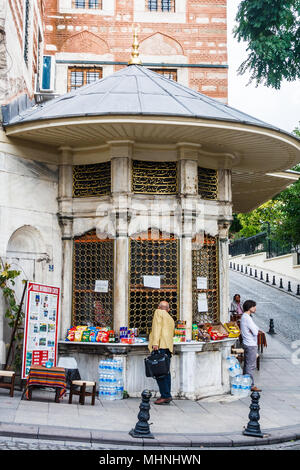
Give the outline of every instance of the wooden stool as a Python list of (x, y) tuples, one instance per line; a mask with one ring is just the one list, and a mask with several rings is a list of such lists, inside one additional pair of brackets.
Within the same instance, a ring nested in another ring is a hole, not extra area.
[(13, 397), (14, 395), (15, 374), (15, 372), (13, 371), (0, 370), (0, 377), (4, 377), (3, 378), (7, 377), (11, 380), (8, 382), (0, 381), (0, 388), (10, 389), (10, 397)]
[[(91, 404), (93, 405), (95, 404), (96, 388), (96, 382), (79, 380), (73, 380), (70, 389), (69, 400), (69, 404), (71, 404), (73, 395), (80, 395), (79, 402), (82, 405), (84, 405), (86, 396), (90, 396), (92, 397)], [(91, 392), (87, 392), (85, 388), (89, 386), (93, 387)], [(76, 386), (80, 386), (80, 389), (78, 390), (75, 389)]]

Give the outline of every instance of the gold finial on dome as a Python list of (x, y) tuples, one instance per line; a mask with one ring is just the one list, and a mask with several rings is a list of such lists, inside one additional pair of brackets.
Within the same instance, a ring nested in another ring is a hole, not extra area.
[(132, 64), (140, 65), (142, 64), (139, 55), (139, 50), (138, 52), (139, 47), (138, 36), (137, 37), (138, 28), (136, 27), (135, 26), (133, 30), (134, 34), (134, 37), (132, 47), (131, 58), (128, 63), (128, 65), (134, 65)]

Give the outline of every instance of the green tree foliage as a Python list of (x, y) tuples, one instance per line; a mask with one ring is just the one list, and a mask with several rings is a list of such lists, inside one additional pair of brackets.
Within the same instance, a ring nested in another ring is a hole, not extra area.
[(248, 44), (247, 51), (249, 54), (247, 58), (239, 67), (239, 73), (244, 74), (248, 69), (251, 73), (250, 81), (256, 81), (257, 85), (263, 82), (266, 86), (279, 89), (283, 78), (288, 81), (292, 81), (300, 77), (300, 0), (242, 0), (239, 6), (236, 18), (238, 25), (234, 30), (234, 36), (240, 41), (245, 40)]
[(276, 201), (270, 200), (260, 206), (256, 209), (250, 212), (243, 214), (241, 213), (236, 216), (240, 223), (241, 228), (234, 238), (250, 237), (259, 233), (263, 231), (268, 231), (270, 227), (270, 230), (272, 233), (280, 222), (282, 215), (282, 203), (280, 200)]

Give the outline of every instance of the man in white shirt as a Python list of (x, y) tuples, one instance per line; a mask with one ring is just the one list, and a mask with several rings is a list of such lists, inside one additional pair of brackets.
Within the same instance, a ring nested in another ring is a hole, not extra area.
[(241, 329), (241, 333), (243, 341), (244, 355), (244, 368), (243, 373), (251, 375), (252, 383), (251, 391), (260, 391), (262, 390), (254, 386), (253, 369), (254, 371), (256, 366), (257, 352), (257, 338), (259, 329), (250, 316), (256, 312), (256, 302), (251, 300), (244, 301), (243, 308), (244, 312), (241, 319), (240, 325)]

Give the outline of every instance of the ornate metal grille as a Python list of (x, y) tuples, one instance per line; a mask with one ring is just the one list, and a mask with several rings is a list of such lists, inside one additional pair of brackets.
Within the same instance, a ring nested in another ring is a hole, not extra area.
[(217, 170), (198, 167), (198, 193), (203, 199), (207, 199), (216, 200), (218, 192), (218, 174)]
[(73, 197), (89, 197), (98, 196), (102, 195), (109, 194), (111, 190), (111, 165), (109, 161), (104, 163), (93, 164), (73, 166)]
[(132, 162), (132, 190), (134, 193), (155, 194), (177, 194), (177, 162), (154, 162), (134, 160)]
[[(212, 323), (219, 322), (220, 315), (219, 314), (219, 263), (218, 238), (205, 235), (203, 246), (198, 249), (193, 249), (192, 254), (193, 289), (193, 321), (203, 323), (208, 322)], [(208, 312), (198, 312), (198, 293), (206, 293), (208, 304)], [(207, 289), (197, 289), (197, 277), (207, 277)]]
[(30, 1), (26, 0), (25, 5), (25, 9), (24, 28), (24, 34), (23, 53), (24, 60), (26, 64), (27, 66), (28, 64), (28, 59), (29, 35), (29, 31), (30, 25), (29, 27), (30, 19)]
[[(91, 324), (93, 326), (113, 326), (113, 284), (114, 274), (113, 270), (114, 260), (114, 241), (110, 239), (101, 240), (97, 237), (95, 229), (80, 237), (74, 238), (73, 265), (73, 311), (72, 320), (74, 326)], [(96, 280), (108, 280), (108, 292), (95, 292), (95, 284)]]
[[(129, 327), (134, 327), (139, 328), (139, 332), (144, 334), (150, 332), (152, 324), (153, 315), (159, 304), (163, 300), (169, 302), (170, 308), (170, 313), (175, 321), (179, 316), (179, 284), (178, 280), (179, 266), (179, 249), (178, 240), (172, 236), (168, 237), (162, 237), (160, 233), (158, 238), (151, 238), (151, 230), (147, 233), (142, 234), (134, 239), (130, 239), (130, 273), (129, 296)], [(159, 275), (161, 280), (160, 289), (145, 288), (143, 284), (143, 275)]]

